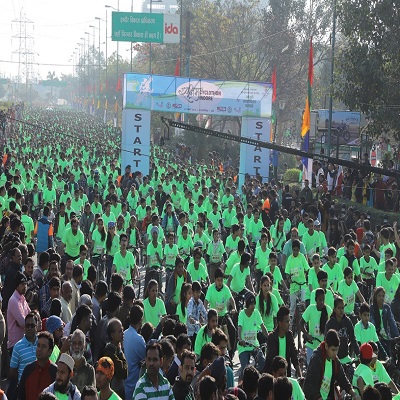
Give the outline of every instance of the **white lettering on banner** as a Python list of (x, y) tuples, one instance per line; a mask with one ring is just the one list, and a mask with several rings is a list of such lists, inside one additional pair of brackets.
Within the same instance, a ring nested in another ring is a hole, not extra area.
[(122, 164), (122, 170), (124, 170), (127, 165), (131, 165), (132, 172), (139, 171), (144, 175), (149, 175), (150, 136), (150, 111), (129, 109), (124, 109), (123, 112), (122, 135), (122, 150), (121, 154)]
[[(251, 176), (261, 175), (263, 182), (268, 181), (270, 158), (270, 150), (257, 145), (253, 146), (242, 143), (240, 149), (240, 167), (239, 171), (240, 173), (239, 177), (240, 185), (244, 182), (244, 175), (248, 174)], [(266, 118), (242, 118), (242, 127), (241, 136), (265, 142), (270, 142), (270, 120)]]

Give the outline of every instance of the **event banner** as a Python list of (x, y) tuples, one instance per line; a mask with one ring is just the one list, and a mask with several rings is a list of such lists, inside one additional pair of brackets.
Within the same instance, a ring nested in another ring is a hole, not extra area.
[[(270, 149), (265, 148), (258, 146), (254, 146), (242, 143), (240, 146), (240, 164), (239, 173), (240, 171), (239, 179), (240, 191), (244, 181), (244, 174), (248, 174), (253, 177), (257, 175), (261, 176), (263, 182), (268, 181), (270, 160)], [(267, 118), (242, 118), (241, 136), (264, 142), (270, 142), (270, 137), (271, 121)]]
[(131, 165), (132, 172), (139, 171), (144, 175), (148, 175), (150, 166), (150, 130), (151, 112), (146, 110), (136, 109), (125, 109), (122, 113), (122, 150), (121, 154), (122, 162), (122, 172), (124, 171), (127, 165)]
[(123, 107), (127, 109), (138, 109), (179, 113), (199, 114), (229, 116), (263, 117), (267, 118), (271, 117), (272, 101), (272, 87), (271, 83), (253, 82), (245, 82), (201, 79), (182, 77), (141, 74), (124, 74), (124, 102)]

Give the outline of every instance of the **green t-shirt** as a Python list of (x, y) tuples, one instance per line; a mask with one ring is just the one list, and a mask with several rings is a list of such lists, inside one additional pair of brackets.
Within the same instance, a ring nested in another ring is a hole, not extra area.
[(302, 242), (304, 243), (307, 253), (310, 259), (317, 251), (317, 247), (318, 248), (321, 246), (319, 233), (318, 232), (314, 230), (312, 235), (310, 235), (308, 230), (303, 234), (302, 238)]
[(194, 351), (197, 356), (200, 356), (201, 351), (205, 343), (211, 342), (212, 337), (207, 335), (207, 324), (200, 328), (199, 332), (198, 332), (195, 340)]
[(335, 263), (333, 267), (331, 268), (328, 263), (325, 263), (322, 268), (322, 270), (326, 272), (328, 275), (328, 280), (327, 285), (331, 287), (336, 293), (340, 282), (344, 279), (343, 271), (341, 267), (338, 263)]
[(181, 277), (177, 276), (176, 285), (174, 294), (173, 299), (173, 301), (178, 304), (180, 301), (180, 297), (182, 286), (184, 282), (184, 276), (182, 275)]
[(252, 243), (256, 243), (260, 240), (261, 236), (261, 230), (264, 226), (263, 223), (260, 218), (256, 223), (254, 219), (250, 222), (249, 226), (247, 230), (248, 234), (251, 234), (251, 239)]
[(217, 213), (212, 212), (207, 215), (207, 217), (213, 224), (213, 229), (218, 229), (220, 224), (221, 215), (219, 211), (215, 212)]
[(182, 312), (181, 302), (177, 305), (176, 312), (176, 313), (179, 317), (179, 321), (184, 324), (186, 325), (187, 321), (187, 307), (184, 307), (184, 312)]
[(229, 235), (226, 240), (225, 247), (226, 253), (229, 254), (233, 251), (236, 251), (238, 247), (238, 243), (240, 239), (238, 235), (235, 240), (233, 239), (232, 235)]
[[(274, 269), (273, 273), (272, 273), (274, 281), (273, 282), (273, 287), (278, 290), (279, 290), (279, 286), (283, 280), (283, 278), (279, 267), (275, 265)], [(269, 272), (271, 272), (271, 267), (268, 265), (267, 265), (264, 270), (264, 275), (265, 275)]]
[(357, 383), (359, 376), (363, 379), (365, 386), (371, 385), (373, 388), (374, 384), (373, 373), (369, 366), (364, 364), (359, 364), (356, 369), (353, 376), (352, 384), (354, 391), (360, 395), (361, 395), (360, 390), (359, 392)]
[(140, 204), (136, 209), (136, 213), (137, 219), (141, 223), (146, 215), (146, 206), (142, 207)]
[(175, 262), (176, 258), (179, 254), (178, 247), (176, 244), (173, 244), (171, 248), (169, 244), (168, 244), (164, 246), (164, 251), (163, 255), (165, 259), (166, 263), (166, 269), (171, 269), (171, 270), (175, 268)]
[(267, 246), (265, 251), (262, 250), (261, 246), (260, 246), (256, 248), (255, 257), (256, 262), (257, 260), (256, 269), (259, 270), (264, 271), (268, 265), (269, 261), (269, 255), (271, 251)]
[(379, 382), (382, 382), (388, 384), (392, 381), (388, 373), (383, 365), (381, 361), (377, 360), (374, 367), (370, 366), (368, 367), (371, 369), (373, 377), (374, 383), (375, 384)]
[(190, 254), (191, 250), (193, 250), (194, 245), (192, 240), (190, 236), (188, 235), (186, 238), (186, 240), (183, 236), (179, 236), (178, 239), (177, 243), (179, 252), (180, 254), (183, 258), (186, 258), (191, 255)]
[[(308, 273), (307, 282), (306, 294), (305, 299), (309, 300), (312, 291), (318, 288), (319, 286), (318, 280), (317, 277), (317, 273), (316, 273), (314, 268), (312, 266), (309, 271)], [(311, 287), (311, 292), (310, 291), (310, 285)]]
[(27, 215), (23, 214), (22, 216), (21, 214), (21, 221), (23, 224), (25, 228), (25, 233), (27, 237), (27, 241), (29, 241), (31, 237), (31, 235), (34, 230), (34, 226), (33, 219)]
[(218, 263), (222, 261), (223, 255), (225, 253), (225, 249), (222, 240), (220, 240), (217, 242), (211, 241), (208, 245), (207, 250), (207, 254), (209, 255), (211, 264), (212, 263)]
[(292, 281), (290, 285), (290, 293), (292, 294), (298, 292), (301, 288), (300, 284), (306, 283), (305, 273), (309, 270), (309, 266), (307, 260), (303, 254), (299, 253), (297, 257), (294, 257), (293, 254), (289, 256), (286, 262), (285, 273), (290, 275)]
[(322, 399), (325, 400), (327, 399), (330, 392), (331, 383), (332, 377), (332, 360), (328, 359), (326, 359), (325, 364), (324, 375), (321, 383), (320, 392)]
[(263, 313), (261, 313), (260, 304), (260, 296), (259, 294), (256, 298), (256, 308), (260, 313), (264, 324), (268, 331), (272, 331), (274, 328), (274, 318), (276, 317), (278, 309), (278, 303), (276, 298), (272, 293), (270, 294), (271, 298), (271, 304), (269, 314), (267, 314), (267, 302), (268, 301), (264, 300), (264, 305), (263, 303), (264, 309)]
[[(325, 291), (325, 304), (329, 306), (332, 310), (334, 307), (334, 295), (332, 291), (328, 289), (326, 290)], [(310, 304), (316, 304), (316, 300), (315, 297), (316, 293), (316, 289), (315, 289), (311, 292), (310, 297)], [(330, 316), (331, 315), (328, 315), (328, 319)]]
[(345, 306), (344, 310), (346, 314), (350, 314), (354, 312), (355, 298), (356, 294), (359, 290), (358, 286), (354, 280), (352, 281), (351, 286), (347, 285), (346, 281), (344, 279), (339, 283), (338, 292), (344, 300)]
[(278, 355), (286, 359), (286, 335), (283, 337), (278, 337), (279, 341), (279, 346)]
[(155, 328), (159, 323), (161, 318), (165, 315), (166, 315), (166, 310), (164, 302), (159, 298), (156, 298), (156, 302), (154, 306), (154, 308), (150, 303), (149, 298), (147, 298), (143, 301), (144, 307), (144, 317), (143, 322), (150, 322)]
[(201, 259), (199, 264), (198, 269), (195, 268), (194, 263), (193, 257), (192, 257), (187, 267), (187, 270), (190, 275), (192, 279), (192, 282), (196, 281), (200, 282), (205, 281), (207, 281), (208, 275), (207, 269), (204, 258)]
[(115, 254), (119, 251), (120, 247), (119, 242), (119, 235), (117, 234), (115, 234), (113, 238), (111, 243), (111, 247), (109, 251), (107, 248), (107, 254), (111, 256), (115, 256)]
[(375, 326), (370, 322), (368, 322), (367, 328), (363, 325), (362, 321), (358, 321), (354, 327), (354, 331), (355, 337), (358, 343), (363, 344), (372, 341), (376, 343), (379, 341)]
[(232, 226), (232, 219), (236, 214), (235, 210), (232, 209), (230, 212), (229, 209), (226, 209), (222, 214), (222, 223), (224, 227), (229, 228)]
[[(113, 390), (111, 396), (106, 400), (122, 400)], [(100, 396), (100, 392), (98, 392), (98, 396), (99, 400), (101, 398)]]
[(232, 296), (230, 289), (224, 284), (219, 292), (216, 287), (215, 283), (208, 287), (207, 293), (205, 298), (209, 303), (210, 308), (214, 309), (218, 312), (218, 316), (223, 316), (227, 314), (227, 307)]
[(102, 215), (103, 223), (104, 221), (104, 226), (107, 230), (108, 226), (108, 223), (111, 222), (115, 222), (116, 224), (116, 218), (115, 216), (111, 211), (109, 216), (108, 217), (105, 213)]
[[(312, 344), (307, 341), (306, 346), (312, 349), (315, 350), (324, 339), (324, 332), (320, 328), (320, 322), (322, 311), (318, 310), (316, 305), (309, 305), (302, 316), (303, 320), (308, 323), (308, 330), (309, 334), (319, 340), (313, 340)], [(332, 308), (326, 305), (328, 317), (332, 314)]]
[(74, 261), (74, 265), (78, 265), (78, 264), (82, 265), (83, 269), (83, 280), (87, 280), (88, 270), (91, 265), (90, 261), (87, 259), (85, 259), (83, 263), (81, 263), (79, 258)]
[(116, 273), (117, 273), (121, 274), (124, 279), (124, 281), (129, 283), (132, 279), (131, 274), (135, 266), (135, 258), (132, 252), (128, 251), (126, 253), (124, 258), (119, 250), (115, 255), (113, 260), (113, 264), (117, 267), (115, 269)]
[[(241, 337), (239, 337), (239, 340), (243, 340), (250, 343), (255, 346), (260, 346), (257, 338), (257, 334), (261, 329), (263, 322), (261, 315), (257, 307), (249, 317), (246, 313), (246, 309), (240, 311), (238, 319), (238, 324), (241, 328)], [(251, 346), (242, 346), (238, 344), (238, 353), (240, 354), (245, 351), (251, 351), (255, 348)]]
[(74, 235), (72, 231), (72, 228), (70, 228), (66, 230), (62, 239), (62, 244), (63, 242), (66, 246), (65, 251), (69, 256), (73, 257), (77, 257), (79, 254), (79, 250), (81, 245), (83, 245), (85, 241), (83, 232), (78, 228), (77, 233)]
[(147, 246), (146, 253), (148, 257), (148, 265), (151, 267), (160, 267), (160, 263), (157, 256), (157, 254), (161, 260), (162, 258), (163, 252), (162, 248), (161, 243), (157, 242), (157, 246), (154, 246), (153, 242), (151, 241)]
[(399, 286), (399, 278), (395, 275), (394, 275), (388, 280), (385, 275), (385, 271), (377, 274), (376, 283), (376, 287), (381, 286), (384, 288), (386, 292), (385, 297), (385, 302), (389, 304), (392, 302), (395, 296), (396, 291)]
[[(378, 265), (375, 259), (375, 258), (370, 256), (368, 262), (365, 258), (365, 256), (362, 256), (359, 261), (360, 267), (361, 275), (363, 279), (373, 279), (374, 272), (375, 273), (378, 269)], [(366, 275), (366, 273), (371, 274), (373, 275)]]
[(385, 250), (389, 248), (393, 250), (393, 255), (395, 258), (396, 254), (396, 247), (394, 243), (389, 243), (385, 245), (382, 244), (379, 249), (380, 253), (380, 261), (384, 261), (385, 257), (385, 253), (384, 255)]
[(343, 272), (347, 266), (349, 266), (352, 268), (352, 269), (355, 275), (356, 276), (360, 275), (360, 269), (359, 264), (357, 258), (354, 259), (352, 263), (352, 265), (349, 265), (349, 260), (347, 258), (344, 254), (340, 259), (339, 264)]
[(58, 391), (55, 391), (54, 393), (56, 398), (59, 400), (68, 400), (69, 398), (69, 397), (68, 393), (65, 393), (65, 394)]
[(288, 378), (289, 380), (292, 384), (292, 395), (291, 399), (294, 400), (304, 400), (305, 398), (304, 392), (303, 391), (297, 379), (296, 379), (289, 377)]
[(232, 269), (229, 275), (233, 278), (232, 279), (230, 283), (230, 289), (235, 292), (239, 293), (245, 288), (247, 276), (251, 275), (250, 274), (250, 268), (247, 267), (243, 269), (243, 273), (240, 268), (240, 263), (237, 263)]
[(94, 254), (98, 254), (99, 255), (103, 253), (106, 247), (106, 234), (104, 240), (102, 240), (102, 238), (101, 234), (98, 229), (95, 229), (92, 234), (93, 252)]

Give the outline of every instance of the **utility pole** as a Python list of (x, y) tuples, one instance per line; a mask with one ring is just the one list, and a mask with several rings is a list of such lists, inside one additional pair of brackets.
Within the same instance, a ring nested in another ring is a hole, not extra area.
[(186, 16), (187, 20), (186, 23), (185, 54), (186, 61), (185, 66), (185, 73), (186, 77), (190, 77), (190, 67), (191, 47), (191, 23), (192, 15), (190, 11), (186, 11)]
[[(331, 141), (332, 125), (333, 103), (333, 94), (334, 72), (334, 66), (335, 44), (336, 22), (336, 0), (333, 0), (333, 23), (332, 27), (331, 48), (331, 61), (330, 86), (329, 109), (328, 135), (327, 142), (327, 155), (330, 156), (331, 148)], [(337, 148), (337, 153), (339, 150)]]

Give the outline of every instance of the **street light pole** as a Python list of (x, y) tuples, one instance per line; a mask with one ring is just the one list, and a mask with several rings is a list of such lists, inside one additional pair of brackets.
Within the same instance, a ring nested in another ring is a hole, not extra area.
[(327, 155), (330, 156), (331, 148), (331, 141), (332, 125), (333, 103), (333, 96), (334, 70), (334, 66), (335, 44), (336, 22), (336, 0), (333, 0), (333, 19), (332, 32), (331, 55), (331, 61), (330, 86), (329, 109), (328, 135), (327, 146)]
[(101, 96), (101, 56), (101, 20), (103, 20), (99, 17), (95, 17), (96, 20), (98, 20), (99, 26), (98, 28), (99, 32), (99, 40), (98, 49), (99, 47), (98, 56), (98, 65), (99, 71), (98, 70), (99, 79), (99, 83), (98, 81), (99, 87), (99, 96)]

